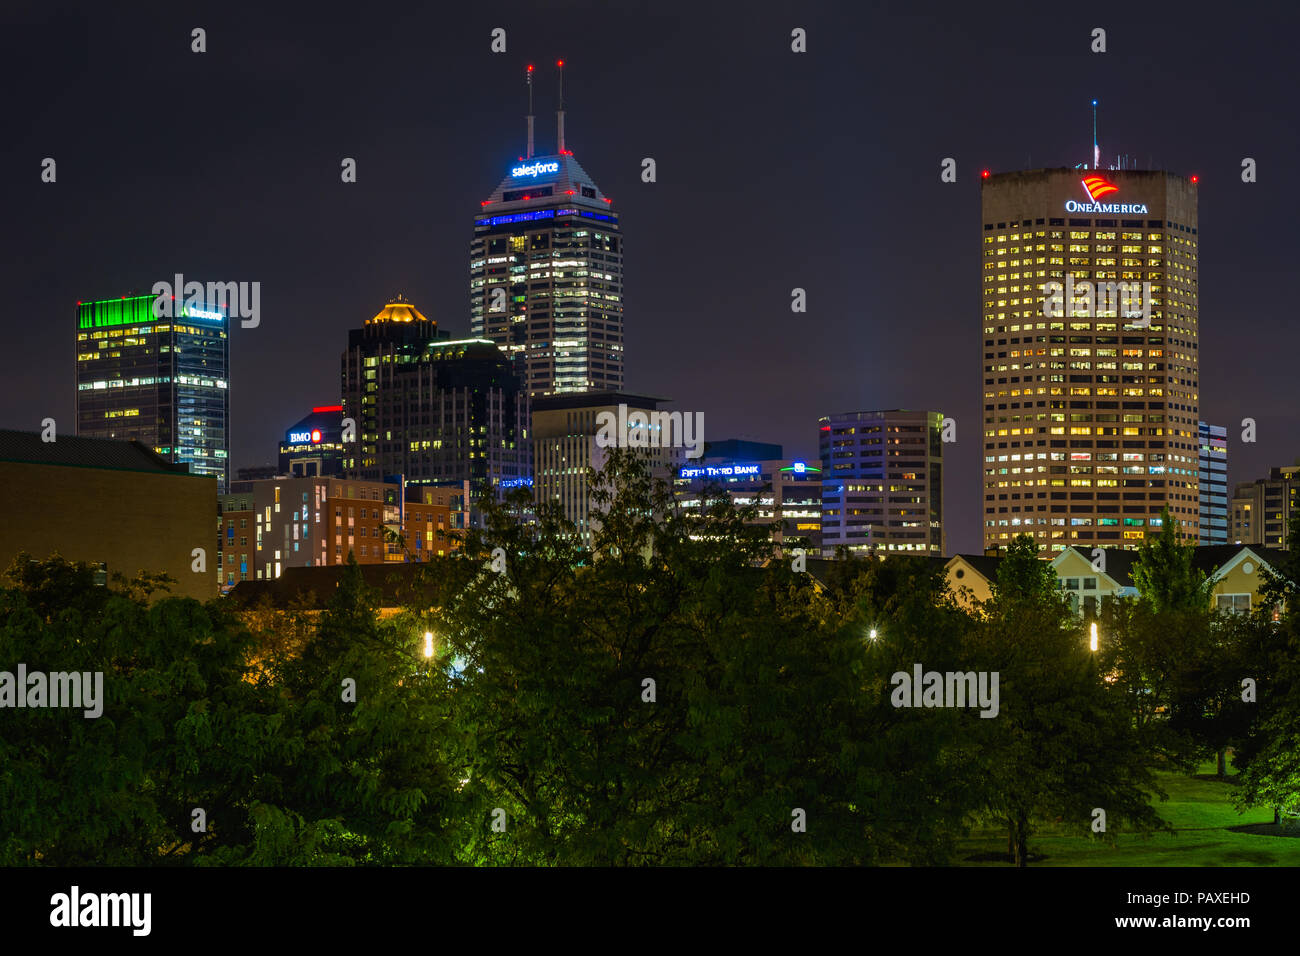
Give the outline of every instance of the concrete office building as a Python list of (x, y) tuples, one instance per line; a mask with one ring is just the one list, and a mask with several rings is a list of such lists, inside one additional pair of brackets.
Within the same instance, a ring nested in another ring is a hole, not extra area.
[(1198, 219), (1195, 181), (1165, 172), (1083, 168), (1022, 171), (986, 175), (982, 184), (981, 278), (984, 546), (1004, 547), (1019, 534), (1030, 534), (1050, 556), (1070, 545), (1138, 547), (1167, 504), (1183, 535), (1195, 540), (1199, 534)]
[(134, 295), (77, 303), (75, 342), (75, 399), (76, 433), (82, 437), (140, 441), (166, 460), (186, 465), (190, 473), (215, 477), (222, 492), (229, 482), (229, 317), (213, 305), (189, 309), (182, 307), (176, 318), (154, 316), (155, 295)]
[(1199, 490), (1199, 545), (1220, 545), (1228, 543), (1230, 529), (1227, 476), (1228, 459), (1226, 427), (1199, 422), (1199, 463), (1198, 468)]
[(1231, 536), (1233, 543), (1285, 550), (1289, 546), (1288, 533), (1290, 519), (1300, 505), (1300, 461), (1296, 465), (1271, 468), (1268, 477), (1236, 484), (1233, 492), (1231, 506)]
[(344, 473), (353, 478), (374, 481), (403, 479), (419, 484), (442, 485), (469, 481), (473, 498), (486, 494), (497, 494), (530, 478), (531, 458), (528, 400), (503, 353), (491, 342), (480, 339), (451, 339), (439, 334), (436, 324), (399, 296), (360, 329), (352, 330), (342, 362), (343, 415), (356, 423), (357, 443), (345, 446)]
[[(603, 469), (609, 450), (598, 443), (600, 413), (619, 414), (619, 406), (624, 404), (628, 418), (638, 411), (648, 414), (658, 410), (664, 400), (648, 397), (606, 392), (554, 396), (534, 399), (532, 403), (534, 500), (540, 504), (557, 501), (563, 506), (565, 516), (575, 524), (584, 547), (592, 544), (592, 520), (598, 520), (590, 500), (587, 468)], [(682, 448), (652, 446), (637, 450), (648, 463), (653, 474), (667, 481), (684, 458)]]
[(621, 390), (624, 383), (623, 282), (623, 241), (618, 213), (566, 146), (563, 102), (557, 114), (557, 149), (552, 154), (534, 155), (531, 104), (526, 151), (508, 165), (506, 174), (492, 194), (481, 202), (470, 247), (470, 334), (493, 341), (507, 354), (528, 396)]
[(844, 413), (822, 417), (819, 422), (822, 486), (821, 548), (823, 555), (834, 558), (837, 547), (847, 547), (852, 554), (898, 551), (940, 556), (947, 550), (943, 522), (943, 417), (939, 412), (897, 410)]

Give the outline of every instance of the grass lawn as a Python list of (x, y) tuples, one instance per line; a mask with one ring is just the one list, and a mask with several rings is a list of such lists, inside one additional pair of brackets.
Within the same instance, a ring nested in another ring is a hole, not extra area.
[[(1237, 832), (1227, 828), (1251, 824), (1272, 824), (1272, 809), (1257, 808), (1238, 815), (1229, 798), (1231, 784), (1213, 779), (1214, 764), (1205, 764), (1197, 777), (1168, 773), (1158, 773), (1159, 784), (1168, 795), (1168, 801), (1154, 801), (1158, 814), (1174, 828), (1174, 834), (1162, 833), (1146, 838), (1117, 832), (1115, 846), (1104, 845), (1095, 837), (1066, 833), (1060, 827), (1044, 827), (1029, 838), (1030, 866), (1300, 866), (1300, 828), (1295, 838)], [(1006, 830), (974, 830), (968, 838), (960, 841), (954, 863), (964, 866), (1010, 866), (1007, 862), (966, 859), (971, 856), (1006, 852)]]

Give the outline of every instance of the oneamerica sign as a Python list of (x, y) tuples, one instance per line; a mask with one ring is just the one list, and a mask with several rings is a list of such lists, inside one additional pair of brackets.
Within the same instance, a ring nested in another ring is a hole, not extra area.
[(537, 162), (535, 163), (513, 167), (511, 174), (513, 178), (528, 177), (535, 177), (543, 173), (553, 173), (558, 172), (559, 165), (558, 162)]
[(1088, 203), (1080, 203), (1074, 200), (1070, 200), (1065, 203), (1065, 211), (1075, 213), (1100, 213), (1123, 214), (1138, 214), (1143, 215), (1148, 214), (1147, 204)]

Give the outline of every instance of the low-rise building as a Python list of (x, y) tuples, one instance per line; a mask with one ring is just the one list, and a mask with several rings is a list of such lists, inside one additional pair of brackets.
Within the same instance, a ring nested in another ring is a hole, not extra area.
[(166, 573), (175, 580), (167, 594), (206, 600), (218, 594), (211, 570), (213, 517), (216, 511), (218, 481), (215, 475), (191, 475), (186, 464), (173, 464), (139, 441), (124, 441), (59, 434), (47, 442), (40, 433), (0, 430), (0, 499), (8, 503), (4, 522), (0, 522), (0, 571), (22, 551), (41, 560), (56, 552), (67, 560), (98, 565), (109, 574), (118, 573), (132, 579), (139, 571)]

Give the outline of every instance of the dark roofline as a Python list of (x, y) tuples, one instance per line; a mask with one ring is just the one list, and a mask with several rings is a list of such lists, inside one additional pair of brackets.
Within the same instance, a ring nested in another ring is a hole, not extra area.
[(626, 404), (630, 407), (646, 410), (659, 410), (659, 406), (670, 400), (666, 399), (611, 391), (567, 393), (534, 398), (531, 404), (534, 411), (557, 410)]
[[(38, 432), (26, 432), (14, 430), (0, 430), (0, 462), (154, 474), (160, 473), (215, 480), (215, 476), (190, 473), (187, 464), (170, 462), (136, 439), (123, 440), (95, 438), (82, 436), (65, 436), (49, 443), (44, 442)], [(60, 460), (53, 457), (14, 457), (11, 450), (15, 444), (22, 448), (36, 448), (38, 441), (41, 446), (58, 445), (74, 453), (98, 450), (120, 454), (125, 445), (143, 459), (140, 467), (89, 460), (81, 461)]]

